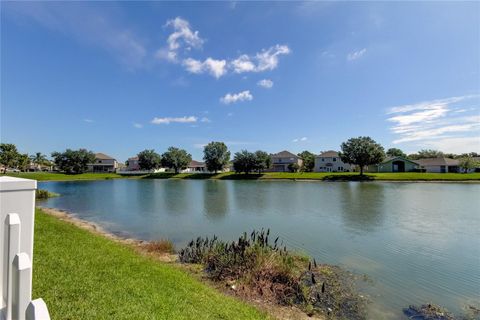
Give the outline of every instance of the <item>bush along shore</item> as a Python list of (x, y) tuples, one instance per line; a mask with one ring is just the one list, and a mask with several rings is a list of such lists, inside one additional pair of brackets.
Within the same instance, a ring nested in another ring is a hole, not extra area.
[(53, 192), (49, 192), (48, 190), (41, 189), (37, 189), (35, 193), (35, 198), (38, 200), (42, 200), (54, 197), (56, 197), (61, 196), (58, 194)]
[(207, 277), (216, 282), (223, 282), (237, 294), (245, 298), (298, 307), (309, 315), (318, 315), (340, 319), (366, 319), (366, 306), (367, 300), (355, 290), (355, 276), (339, 267), (319, 263), (302, 255), (290, 252), (286, 247), (278, 243), (279, 239), (271, 241), (269, 230), (253, 231), (249, 236), (245, 233), (236, 241), (229, 243), (220, 240), (216, 237), (210, 238), (198, 238), (190, 242), (186, 247), (179, 251), (179, 259), (182, 263), (197, 264), (202, 265)]

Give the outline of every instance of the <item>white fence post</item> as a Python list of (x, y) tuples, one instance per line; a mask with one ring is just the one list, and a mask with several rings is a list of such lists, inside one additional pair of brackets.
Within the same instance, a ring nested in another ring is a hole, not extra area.
[(12, 316), (13, 310), (13, 277), (14, 271), (13, 264), (15, 256), (20, 252), (20, 220), (18, 215), (14, 213), (10, 213), (5, 220), (5, 234), (7, 238), (5, 243), (6, 253), (5, 265), (6, 273), (5, 289), (4, 293), (6, 302), (7, 302), (6, 309), (6, 320), (16, 319)]
[(32, 180), (1, 176), (0, 181), (0, 230), (3, 235), (0, 238), (0, 320), (50, 320), (49, 314), (45, 304), (40, 298), (31, 302), (33, 241), (36, 180)]
[(15, 256), (13, 266), (14, 264), (13, 290), (12, 297), (13, 295), (12, 304), (12, 319), (24, 320), (25, 318), (27, 308), (31, 300), (32, 274), (32, 267), (30, 259), (26, 253), (20, 253)]

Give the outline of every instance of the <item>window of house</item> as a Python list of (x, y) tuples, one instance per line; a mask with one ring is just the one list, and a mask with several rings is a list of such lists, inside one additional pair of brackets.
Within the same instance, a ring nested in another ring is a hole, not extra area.
[(334, 162), (338, 159), (334, 157), (333, 160)]
[(322, 163), (324, 161), (326, 160), (323, 158), (321, 158)]

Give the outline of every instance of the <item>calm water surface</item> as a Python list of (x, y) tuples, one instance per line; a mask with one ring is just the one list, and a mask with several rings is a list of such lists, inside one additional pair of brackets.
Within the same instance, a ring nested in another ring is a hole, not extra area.
[(304, 251), (322, 262), (340, 265), (357, 273), (367, 274), (374, 282), (366, 289), (372, 300), (370, 315), (371, 319), (396, 319), (403, 318), (401, 309), (409, 305), (430, 302), (440, 304), (455, 312), (460, 312), (467, 303), (479, 305), (480, 297), (480, 184), (430, 183), (375, 183), (343, 182), (331, 183), (319, 182), (179, 180), (112, 180), (85, 182), (40, 182), (39, 187), (63, 195), (46, 201), (40, 205), (71, 211), (81, 218), (99, 223), (111, 232), (146, 240), (168, 238), (180, 247), (196, 236), (216, 234), (222, 238), (232, 240), (245, 231), (268, 227), (291, 248)]

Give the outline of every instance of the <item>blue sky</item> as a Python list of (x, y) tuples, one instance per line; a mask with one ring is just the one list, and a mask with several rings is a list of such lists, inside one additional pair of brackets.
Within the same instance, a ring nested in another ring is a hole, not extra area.
[(410, 153), (427, 147), (449, 152), (480, 151), (480, 2), (417, 2), (397, 3), (375, 2), (106, 2), (74, 3), (62, 2), (1, 2), (1, 141), (15, 143), (22, 152), (49, 152), (82, 147), (109, 154), (122, 161), (146, 148), (162, 152), (171, 145), (187, 149), (197, 159), (202, 159), (202, 146), (210, 141), (225, 141), (232, 151), (262, 149), (272, 153), (286, 149), (293, 152), (335, 149), (348, 138), (363, 135), (370, 136), (387, 147), (398, 147)]

